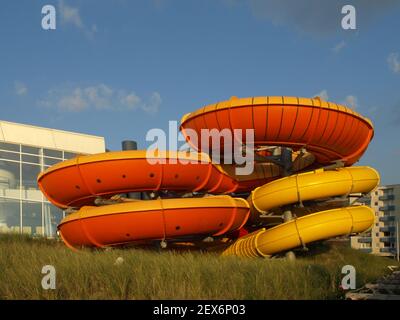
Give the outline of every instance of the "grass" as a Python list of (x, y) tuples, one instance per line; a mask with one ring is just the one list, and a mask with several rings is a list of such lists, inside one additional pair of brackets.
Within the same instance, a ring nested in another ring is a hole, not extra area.
[[(357, 287), (377, 278), (388, 272), (387, 266), (396, 264), (393, 259), (377, 257), (350, 249), (347, 245), (320, 243), (312, 246), (309, 252), (299, 254), (297, 261), (289, 261), (285, 259), (249, 259), (233, 257), (221, 257), (216, 253), (157, 251), (148, 251), (136, 249), (90, 250), (74, 252), (66, 248), (61, 242), (18, 236), (0, 235), (0, 299), (340, 299), (344, 295), (339, 286), (341, 279), (341, 267), (347, 264), (353, 265), (357, 272)], [(45, 290), (41, 288), (42, 267), (49, 264), (57, 268), (56, 290)], [(124, 261), (119, 265), (115, 264), (117, 257), (122, 257)]]

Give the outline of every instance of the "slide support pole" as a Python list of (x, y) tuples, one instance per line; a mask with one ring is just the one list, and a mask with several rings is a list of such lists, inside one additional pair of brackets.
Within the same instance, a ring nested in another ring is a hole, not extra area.
[[(283, 214), (283, 218), (284, 222), (287, 222), (293, 220), (293, 215), (291, 211), (292, 210), (286, 209)], [(296, 260), (296, 257), (294, 252), (293, 251), (289, 251), (285, 253), (286, 258), (290, 261), (292, 261)]]

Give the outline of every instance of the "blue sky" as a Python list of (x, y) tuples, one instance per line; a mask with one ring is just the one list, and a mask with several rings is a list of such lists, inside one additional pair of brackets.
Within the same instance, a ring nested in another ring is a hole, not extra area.
[[(380, 170), (383, 184), (400, 183), (399, 159), (400, 155), (400, 37), (400, 1), (354, 1), (224, 0), (182, 1), (175, 0), (130, 1), (72, 0), (56, 1), (4, 0), (0, 10), (0, 119), (105, 136), (108, 149), (119, 150), (121, 139), (136, 139), (142, 149), (150, 144), (145, 141), (146, 132), (152, 128), (168, 128), (168, 120), (180, 120), (181, 116), (204, 105), (237, 96), (285, 95), (310, 97), (319, 94), (335, 102), (348, 104), (373, 121), (376, 129), (375, 138), (359, 164), (372, 166)], [(354, 5), (357, 11), (357, 30), (343, 30), (340, 23), (342, 15), (339, 8), (348, 3)], [(46, 31), (41, 28), (41, 8), (46, 4), (55, 5), (57, 12), (57, 30)]]

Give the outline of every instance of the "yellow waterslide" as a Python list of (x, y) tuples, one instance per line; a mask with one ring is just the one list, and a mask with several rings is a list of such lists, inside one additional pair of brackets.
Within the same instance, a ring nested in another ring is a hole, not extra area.
[[(239, 239), (224, 251), (224, 255), (235, 255), (248, 257), (261, 256), (267, 256), (301, 246), (311, 242), (368, 230), (373, 224), (375, 215), (373, 210), (366, 206), (350, 206), (342, 208), (322, 211), (291, 220), (269, 229), (262, 228)], [(248, 198), (251, 209), (252, 219), (256, 220), (260, 214), (266, 214), (272, 209), (286, 206), (290, 211), (290, 205), (309, 200), (322, 199), (338, 196), (344, 196), (356, 193), (368, 193), (379, 184), (379, 174), (371, 167), (349, 167), (332, 170), (319, 170), (294, 175), (277, 180), (255, 189)]]

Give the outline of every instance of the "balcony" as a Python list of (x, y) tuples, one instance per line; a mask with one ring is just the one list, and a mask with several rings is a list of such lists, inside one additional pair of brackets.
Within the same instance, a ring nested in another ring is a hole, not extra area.
[(396, 248), (386, 247), (382, 248), (380, 248), (380, 252), (383, 253), (394, 253), (392, 254), (396, 253)]
[(371, 237), (362, 237), (358, 238), (358, 243), (371, 243), (372, 241)]
[(396, 217), (395, 216), (391, 216), (387, 215), (388, 216), (379, 217), (379, 221), (382, 222), (392, 222), (396, 221)]
[(383, 226), (385, 227), (380, 227), (379, 230), (381, 232), (396, 232), (396, 227), (394, 226)]
[(393, 205), (384, 205), (386, 206), (379, 207), (379, 211), (383, 211), (385, 212), (389, 211), (393, 211), (395, 210), (395, 206)]
[(392, 236), (383, 236), (385, 237), (381, 237), (379, 238), (380, 242), (396, 242), (396, 237)]
[(358, 249), (360, 252), (367, 253), (371, 253), (372, 251), (372, 249), (370, 248), (362, 248)]
[(378, 199), (381, 201), (385, 201), (394, 200), (394, 195), (392, 194), (388, 195), (385, 195), (381, 196), (380, 195)]

